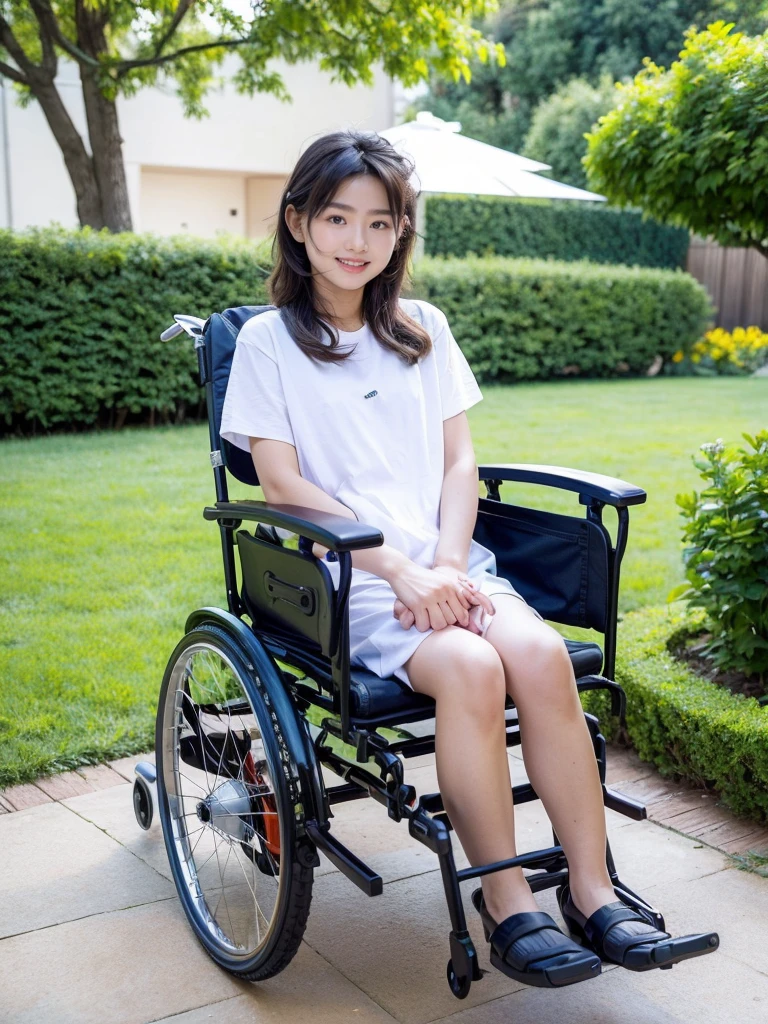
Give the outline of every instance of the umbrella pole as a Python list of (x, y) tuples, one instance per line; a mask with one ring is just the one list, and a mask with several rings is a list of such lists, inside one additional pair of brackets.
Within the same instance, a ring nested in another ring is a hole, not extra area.
[(417, 198), (416, 213), (416, 221), (417, 237), (413, 252), (413, 262), (416, 263), (420, 261), (424, 255), (426, 230), (426, 195), (422, 191)]

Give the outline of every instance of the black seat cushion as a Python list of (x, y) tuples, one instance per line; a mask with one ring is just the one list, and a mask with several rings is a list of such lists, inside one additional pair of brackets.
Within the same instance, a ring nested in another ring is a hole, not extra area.
[[(368, 720), (406, 713), (410, 714), (434, 707), (433, 699), (417, 693), (396, 677), (382, 678), (364, 668), (352, 667), (350, 675), (351, 714), (353, 718)], [(603, 660), (602, 651), (596, 643), (565, 640), (577, 680), (587, 675), (599, 674)]]

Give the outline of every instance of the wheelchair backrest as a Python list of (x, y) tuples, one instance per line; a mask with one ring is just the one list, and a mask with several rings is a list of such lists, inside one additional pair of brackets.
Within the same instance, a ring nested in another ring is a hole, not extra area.
[(237, 337), (244, 324), (252, 317), (277, 307), (270, 305), (258, 306), (244, 306), (226, 309), (220, 314), (214, 313), (207, 322), (203, 336), (207, 372), (212, 391), (209, 415), (212, 419), (211, 428), (214, 444), (212, 450), (218, 449), (221, 453), (223, 462), (229, 472), (243, 484), (258, 485), (258, 479), (250, 452), (243, 451), (220, 437), (221, 418)]

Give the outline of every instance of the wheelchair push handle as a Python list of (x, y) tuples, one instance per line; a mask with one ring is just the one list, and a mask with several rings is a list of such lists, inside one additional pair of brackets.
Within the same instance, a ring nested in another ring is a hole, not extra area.
[(160, 340), (164, 342), (172, 339), (182, 333), (185, 333), (194, 340), (196, 348), (202, 346), (202, 337), (203, 331), (206, 321), (201, 318), (190, 315), (182, 314), (174, 314), (174, 323), (164, 330), (160, 336)]

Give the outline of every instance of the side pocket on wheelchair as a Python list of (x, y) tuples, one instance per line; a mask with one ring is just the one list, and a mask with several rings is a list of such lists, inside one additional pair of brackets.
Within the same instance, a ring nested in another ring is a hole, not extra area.
[(330, 657), (335, 650), (337, 629), (335, 609), (335, 593), (330, 575), (324, 564), (310, 555), (262, 540), (241, 529), (236, 535), (242, 570), (242, 600), (256, 628), (262, 624), (277, 625), (293, 633), (297, 632), (320, 647), (323, 654)]

